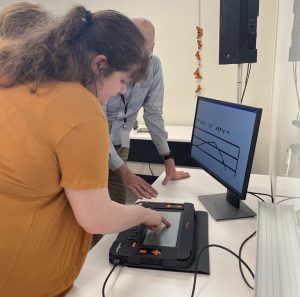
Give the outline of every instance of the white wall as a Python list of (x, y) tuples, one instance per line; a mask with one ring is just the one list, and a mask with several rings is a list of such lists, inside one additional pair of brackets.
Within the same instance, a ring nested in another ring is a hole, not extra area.
[[(67, 0), (53, 0), (49, 1), (45, 0), (32, 1), (32, 3), (42, 3), (48, 8), (57, 14), (61, 14), (65, 12), (75, 4), (80, 4), (92, 11), (104, 9), (115, 9), (125, 14), (130, 17), (139, 15), (147, 17), (152, 21), (156, 28), (156, 45), (153, 52), (158, 55), (162, 61), (165, 80), (165, 90), (164, 113), (165, 122), (170, 125), (191, 125), (194, 111), (194, 90), (196, 87), (193, 73), (196, 67), (196, 60), (194, 56), (197, 48), (196, 37), (196, 28), (199, 18), (199, 0), (180, 1), (164, 0), (154, 0), (150, 1), (134, 0), (127, 1), (121, 0), (103, 0), (99, 1), (89, 0), (81, 0), (77, 1)], [(15, 2), (10, 0), (1, 0), (0, 8)], [(143, 121), (140, 114), (139, 121)]]
[[(276, 17), (276, 1), (272, 0), (260, 0), (259, 14), (257, 28), (257, 46), (258, 54), (257, 63), (253, 64), (250, 77), (244, 99), (244, 104), (263, 108), (263, 112), (252, 171), (256, 173), (267, 173), (269, 157), (269, 144), (272, 92), (273, 66), (274, 60), (276, 29), (275, 31)], [(202, 1), (201, 10), (201, 24), (205, 29), (203, 52), (203, 84), (204, 90), (203, 95), (208, 97), (217, 98), (229, 101), (236, 102), (237, 84), (237, 65), (218, 65), (219, 35), (219, 20), (220, 0), (211, 0), (209, 1)], [(243, 68), (244, 77), (246, 73), (246, 64)]]
[[(275, 70), (274, 93), (272, 127), (271, 154), (270, 171), (273, 177), (273, 188), (276, 195), (282, 194), (281, 189), (293, 179), (293, 183), (300, 183), (300, 154), (291, 154), (289, 170), (287, 171), (286, 163), (289, 149), (294, 144), (300, 144), (299, 131), (291, 122), (296, 120), (299, 112), (299, 108), (298, 104), (293, 72), (293, 62), (289, 60), (289, 50), (291, 46), (291, 38), (294, 18), (293, 9), (294, 0), (279, 0), (278, 19), (278, 29), (276, 47)], [(298, 46), (297, 52), (300, 52), (300, 36), (297, 36)], [(299, 77), (300, 72), (299, 62), (298, 60), (296, 69)], [(300, 24), (298, 21), (298, 32), (300, 32)], [(299, 79), (298, 77), (297, 84), (299, 89)]]
[[(129, 17), (138, 15), (147, 17), (152, 21), (156, 28), (156, 45), (154, 51), (160, 58), (162, 62), (165, 80), (165, 89), (164, 116), (166, 124), (173, 125), (191, 125), (193, 118), (195, 98), (194, 93), (196, 86), (193, 74), (197, 66), (195, 55), (197, 49), (196, 36), (196, 27), (199, 21), (199, 0), (180, 1), (166, 0), (154, 0), (150, 1), (134, 0), (127, 1), (121, 0), (103, 0), (99, 1), (89, 0), (81, 0), (77, 1), (67, 0), (50, 0), (52, 1), (43, 0), (33, 1), (33, 3), (42, 3), (48, 8), (58, 14), (62, 14), (75, 4), (81, 4), (92, 11), (104, 9), (115, 9), (129, 16)], [(17, 1), (5, 0), (1, 0), (0, 9)], [(142, 115), (138, 119), (142, 121)]]
[[(160, 58), (163, 65), (165, 85), (164, 117), (166, 125), (192, 125), (193, 121), (196, 98), (194, 92), (196, 85), (193, 73), (197, 67), (195, 55), (197, 49), (196, 34), (196, 25), (200, 24), (204, 29), (201, 70), (203, 77), (201, 85), (203, 89), (203, 96), (236, 102), (236, 94), (237, 65), (218, 65), (219, 19), (219, 0), (200, 1), (200, 0), (177, 1), (167, 0), (154, 0), (150, 1), (134, 0), (127, 1), (121, 0), (103, 0), (99, 1), (89, 0), (74, 1), (70, 0), (42, 0), (33, 2), (42, 3), (59, 15), (78, 2), (93, 11), (101, 9), (116, 9), (130, 16), (139, 15), (148, 17), (156, 27), (156, 41), (155, 52)], [(253, 64), (250, 78), (245, 96), (244, 103), (248, 105), (258, 106), (264, 109), (252, 172), (261, 173), (267, 173), (268, 168), (272, 88), (276, 19), (276, 0), (260, 0), (260, 14), (258, 20), (258, 36), (257, 40), (258, 62)], [(1, 0), (0, 9), (16, 1)], [(143, 116), (139, 115), (139, 119), (141, 122)], [(244, 75), (247, 70), (244, 66)]]

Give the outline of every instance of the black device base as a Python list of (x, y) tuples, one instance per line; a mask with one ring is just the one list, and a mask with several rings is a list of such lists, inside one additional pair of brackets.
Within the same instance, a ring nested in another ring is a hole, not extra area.
[(256, 216), (256, 213), (251, 209), (244, 203), (241, 200), (239, 208), (236, 208), (229, 204), (226, 198), (226, 193), (222, 194), (206, 195), (202, 195), (198, 196), (199, 199), (208, 211), (211, 216), (216, 220), (236, 219), (252, 217)]
[[(176, 270), (175, 271), (189, 272), (194, 273), (196, 269), (195, 264), (197, 258), (199, 254), (203, 247), (207, 246), (209, 244), (208, 239), (208, 213), (203, 211), (196, 211), (196, 224), (195, 247), (195, 251), (192, 263), (189, 267)], [(207, 247), (203, 252), (199, 260), (198, 266), (197, 269), (197, 273), (206, 274), (210, 274), (209, 250)]]
[[(174, 271), (194, 273), (195, 271), (195, 263), (198, 255), (200, 251), (204, 246), (208, 245), (208, 213), (204, 211), (195, 211), (195, 223), (194, 246), (194, 251), (192, 257), (193, 258), (189, 260), (191, 264), (187, 267), (171, 267), (160, 265), (157, 263), (151, 265), (151, 262), (145, 263), (140, 263), (136, 265), (132, 265), (127, 263), (119, 263), (129, 267), (160, 270)], [(197, 271), (199, 273), (206, 274), (210, 274), (209, 254), (209, 250), (205, 249), (202, 254), (198, 264)]]

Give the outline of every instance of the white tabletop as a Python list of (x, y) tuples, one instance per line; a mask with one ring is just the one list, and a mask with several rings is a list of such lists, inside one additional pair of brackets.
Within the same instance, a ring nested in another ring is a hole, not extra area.
[(278, 202), (294, 206), (294, 209), (297, 214), (298, 221), (299, 227), (300, 225), (300, 178), (290, 177), (285, 177), (277, 176), (274, 182), (275, 186), (275, 191), (274, 189), (275, 197), (275, 202), (278, 203)]
[[(168, 133), (168, 141), (181, 142), (190, 142), (191, 140), (192, 130), (192, 126), (165, 126), (165, 128)], [(138, 130), (132, 130), (130, 134), (130, 138), (132, 139), (141, 140), (151, 140), (151, 138), (149, 132), (138, 132)], [(140, 125), (139, 128), (145, 128), (146, 126), (144, 125)]]
[(277, 176), (274, 181), (275, 186), (275, 194), (278, 196), (291, 196), (293, 197), (300, 196), (300, 178), (291, 177), (287, 177)]
[[(107, 284), (105, 292), (107, 297), (156, 297), (163, 296), (182, 297), (191, 295), (193, 275), (189, 273), (122, 267), (121, 265), (115, 269)], [(220, 296), (224, 297), (241, 296), (254, 296), (254, 292), (245, 285), (240, 274), (237, 259), (227, 252), (216, 248), (210, 248), (210, 265), (211, 271), (210, 275), (198, 275), (195, 296), (215, 297)], [(112, 266), (108, 260), (109, 248), (118, 234), (106, 235), (89, 253), (83, 268), (71, 291), (66, 296), (71, 297), (100, 297), (103, 283)], [(192, 202), (197, 210), (205, 210), (198, 199), (198, 194), (210, 194), (224, 192), (225, 188), (203, 171), (198, 169), (184, 169), (190, 172), (192, 178), (170, 183), (165, 186), (161, 185), (164, 173), (157, 179), (154, 185), (160, 195), (153, 201), (166, 202)], [(250, 218), (238, 220), (216, 221), (209, 216), (209, 244), (220, 244), (237, 252), (243, 240), (256, 230), (256, 218)], [(270, 193), (270, 176), (258, 175), (251, 175), (248, 191)], [(245, 246), (243, 253), (243, 258), (254, 272), (256, 241), (254, 237)], [(257, 210), (257, 198), (248, 194), (246, 202), (253, 210)], [(246, 276), (250, 283), (255, 284), (246, 270)]]

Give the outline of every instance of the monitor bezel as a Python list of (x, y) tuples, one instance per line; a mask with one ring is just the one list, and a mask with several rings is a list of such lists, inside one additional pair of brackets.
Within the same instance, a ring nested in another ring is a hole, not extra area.
[[(227, 189), (233, 192), (238, 195), (241, 200), (245, 200), (246, 198), (249, 182), (255, 151), (258, 135), (260, 123), (262, 112), (261, 108), (254, 107), (231, 102), (214, 99), (201, 96), (197, 96), (197, 103), (194, 117), (192, 134), (191, 138), (190, 155), (191, 159), (197, 163), (203, 169), (215, 179), (223, 185)], [(192, 152), (194, 132), (195, 126), (196, 117), (200, 100), (214, 103), (230, 107), (241, 109), (248, 110), (256, 113), (255, 121), (251, 141), (249, 153), (248, 160), (246, 168), (244, 182), (242, 187), (242, 191), (240, 192), (218, 176), (208, 168), (192, 156)]]

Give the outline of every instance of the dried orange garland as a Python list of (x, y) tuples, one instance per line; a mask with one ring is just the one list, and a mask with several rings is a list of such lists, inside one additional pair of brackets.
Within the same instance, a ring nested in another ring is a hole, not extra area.
[(200, 70), (200, 59), (201, 61), (200, 48), (201, 50), (203, 43), (202, 45), (203, 28), (196, 26), (197, 32), (197, 51), (195, 55), (196, 58), (198, 63), (198, 67), (197, 68), (193, 74), (195, 78), (197, 81), (197, 87), (195, 91), (196, 95), (199, 95), (201, 92), (202, 88), (200, 85), (200, 81), (202, 78), (202, 76)]

